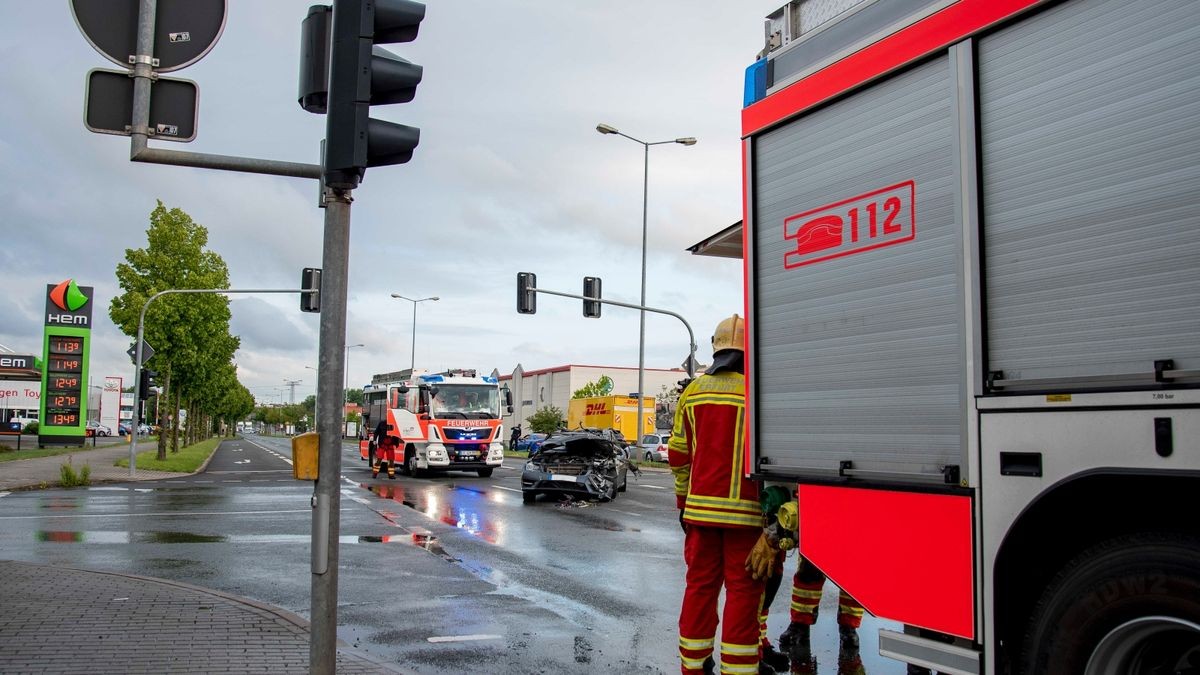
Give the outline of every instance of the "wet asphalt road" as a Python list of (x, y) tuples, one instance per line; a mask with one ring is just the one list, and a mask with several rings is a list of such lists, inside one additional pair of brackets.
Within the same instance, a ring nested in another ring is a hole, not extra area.
[[(519, 486), (521, 460), (511, 459), (489, 479), (462, 472), (424, 478), (374, 479), (349, 443), (343, 450), (338, 636), (360, 650), (420, 673), (670, 673), (678, 671), (676, 619), (683, 588), (682, 540), (668, 472), (647, 472), (629, 477), (629, 490), (612, 502), (560, 504), (543, 497), (535, 505), (522, 504)], [(292, 480), (288, 439), (253, 437), (223, 444), (204, 474), (154, 483), (15, 493), (0, 497), (0, 557), (161, 577), (239, 594), (308, 616), (311, 578), (309, 564), (312, 484)], [(861, 663), (837, 662), (836, 590), (827, 586), (812, 644), (820, 672), (899, 674), (904, 666), (876, 654), (876, 631), (882, 623), (868, 617), (862, 629)], [(775, 601), (768, 629), (773, 640), (787, 626), (787, 583)], [(785, 579), (794, 571), (795, 559), (787, 560)]]

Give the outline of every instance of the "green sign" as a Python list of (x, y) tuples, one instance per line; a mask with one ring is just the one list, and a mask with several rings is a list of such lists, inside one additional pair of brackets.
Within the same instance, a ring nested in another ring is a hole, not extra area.
[(86, 434), (88, 399), (89, 344), (92, 315), (92, 287), (81, 287), (69, 279), (58, 284), (49, 284), (47, 288), (43, 354), (42, 394), (40, 404), (39, 429), (39, 445), (52, 444), (80, 444)]

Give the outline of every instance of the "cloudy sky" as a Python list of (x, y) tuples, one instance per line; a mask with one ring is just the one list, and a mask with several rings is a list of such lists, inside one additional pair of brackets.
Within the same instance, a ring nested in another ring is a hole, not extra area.
[[(415, 365), (428, 368), (529, 369), (576, 363), (637, 367), (638, 313), (607, 305), (600, 320), (582, 318), (579, 301), (539, 295), (537, 315), (515, 312), (515, 274), (534, 271), (540, 287), (578, 294), (585, 275), (602, 277), (605, 297), (635, 303), (639, 295), (643, 149), (634, 142), (594, 131), (601, 121), (648, 142), (694, 135), (698, 145), (663, 144), (650, 149), (647, 304), (681, 313), (695, 328), (702, 361), (714, 323), (741, 307), (741, 269), (738, 261), (694, 257), (684, 248), (741, 219), (739, 124), (743, 72), (762, 45), (762, 18), (784, 1), (582, 0), (431, 0), (417, 41), (392, 50), (426, 69), (415, 102), (383, 108), (375, 116), (417, 126), (423, 135), (413, 160), (405, 165), (371, 169), (353, 198), (347, 342), (366, 344), (350, 351), (350, 386), (368, 382), (371, 374), (409, 367), (413, 305), (389, 294), (442, 299), (418, 305)], [(185, 211), (210, 230), (210, 248), (226, 259), (234, 288), (297, 287), (301, 267), (321, 267), (322, 211), (316, 207), (317, 181), (130, 163), (128, 138), (89, 133), (82, 123), (85, 75), (90, 68), (113, 68), (78, 32), (66, 0), (25, 4), (0, 24), (0, 84), (8, 103), (0, 108), (0, 194), (5, 207), (0, 218), (0, 344), (18, 353), (40, 353), (44, 286), (70, 277), (97, 290), (91, 376), (133, 375), (125, 351), (131, 342), (106, 316), (110, 300), (120, 292), (113, 272), (128, 248), (144, 247), (148, 216), (157, 199)], [(199, 137), (191, 144), (152, 143), (153, 147), (315, 163), (325, 118), (302, 111), (296, 103), (300, 22), (311, 1), (232, 0), (223, 36), (203, 61), (170, 75), (196, 80), (200, 89)], [(301, 380), (296, 399), (315, 391), (318, 316), (300, 313), (295, 296), (234, 296), (232, 328), (240, 336), (239, 377), (260, 400), (280, 400), (284, 379)], [(647, 315), (646, 367), (677, 367), (687, 354), (687, 332), (675, 318)]]

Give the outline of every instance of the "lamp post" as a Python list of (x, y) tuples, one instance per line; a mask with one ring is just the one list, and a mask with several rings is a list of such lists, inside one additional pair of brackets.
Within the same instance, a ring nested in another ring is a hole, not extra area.
[[(646, 303), (647, 225), (648, 193), (648, 156), (650, 146), (673, 143), (689, 146), (696, 144), (697, 139), (693, 137), (683, 137), (670, 140), (654, 142), (646, 142), (628, 135), (609, 125), (602, 123), (597, 125), (596, 130), (603, 135), (615, 134), (640, 144), (644, 149), (642, 241), (641, 264), (641, 275), (640, 306), (644, 307)], [(643, 433), (642, 425), (644, 418), (644, 375), (645, 329), (645, 311), (639, 308), (639, 345), (638, 378), (637, 437), (632, 440), (636, 445), (640, 444)]]
[(415, 369), (415, 343), (416, 321), (416, 311), (418, 303), (426, 301), (437, 301), (441, 299), (436, 296), (418, 299), (414, 299), (406, 297), (397, 293), (392, 293), (390, 297), (410, 301), (413, 305), (412, 334), (412, 341), (410, 359), (410, 375)]
[(345, 409), (348, 401), (348, 384), (349, 362), (349, 349), (357, 347), (364, 347), (364, 344), (358, 343), (359, 344), (346, 345), (345, 352), (346, 353), (345, 360), (344, 382), (343, 391), (343, 406), (340, 423), (341, 427), (341, 433), (344, 437), (346, 426), (346, 413)]

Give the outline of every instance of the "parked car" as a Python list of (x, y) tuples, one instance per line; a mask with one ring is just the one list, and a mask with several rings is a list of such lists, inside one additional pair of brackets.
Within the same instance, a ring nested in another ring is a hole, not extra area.
[(532, 454), (535, 453), (547, 437), (547, 434), (537, 433), (532, 433), (524, 436), (519, 439), (516, 445), (516, 450), (528, 452)]
[(537, 453), (529, 458), (524, 467), (521, 479), (523, 503), (532, 504), (540, 493), (611, 501), (618, 493), (626, 491), (629, 465), (622, 447), (611, 435), (585, 430), (557, 432), (545, 439)]
[(130, 424), (122, 422), (118, 424), (118, 434), (121, 436), (127, 436), (130, 432)]
[(146, 424), (140, 424), (138, 427), (138, 435), (149, 435), (152, 430), (150, 426)]
[(95, 421), (90, 421), (86, 423), (85, 434), (88, 436), (92, 436), (107, 437), (112, 435), (112, 428)]
[(668, 462), (668, 443), (671, 435), (670, 432), (659, 431), (654, 434), (649, 434), (643, 435), (639, 447), (639, 457), (645, 461), (649, 461)]

